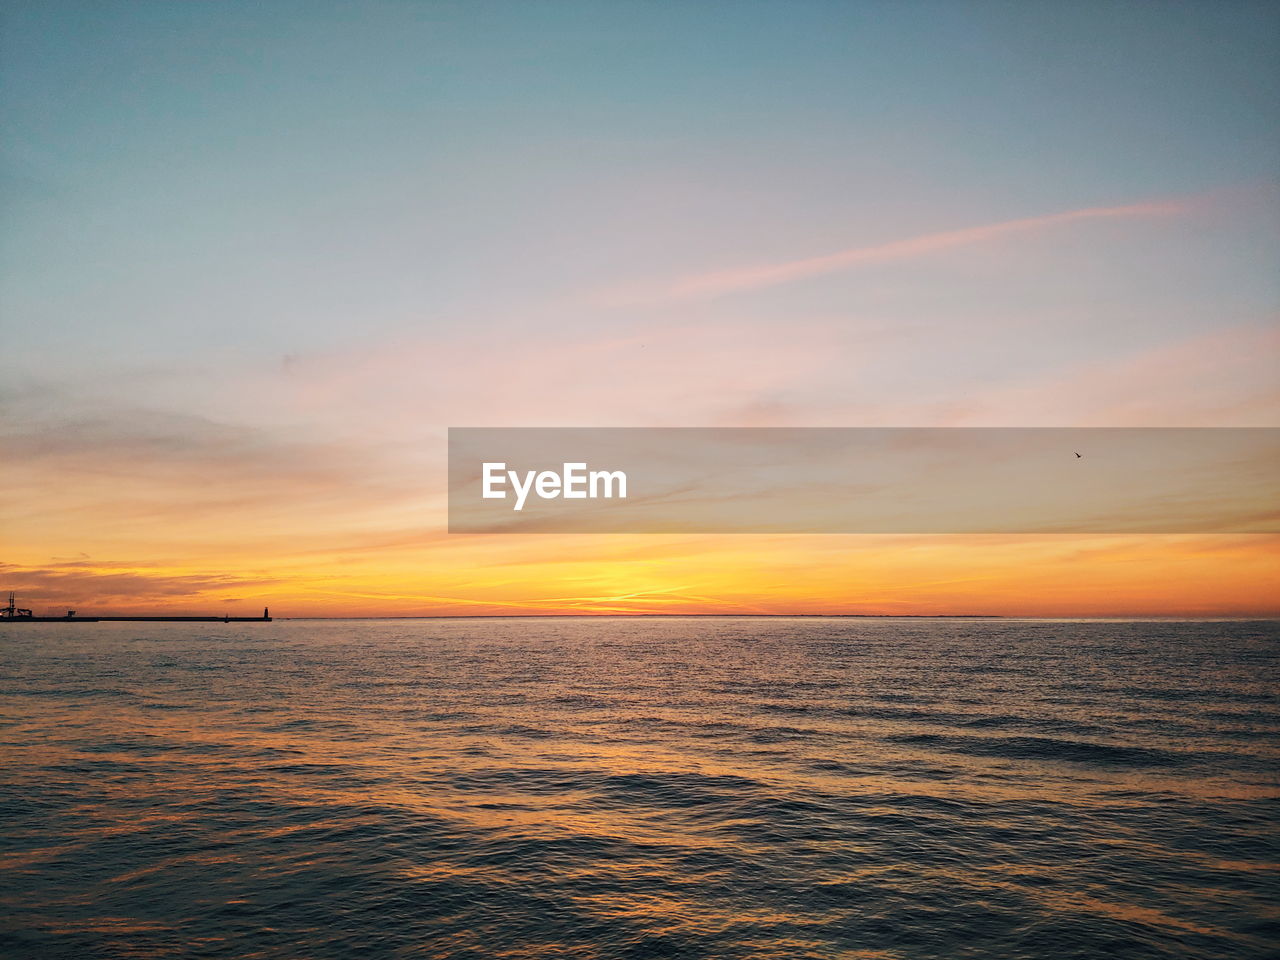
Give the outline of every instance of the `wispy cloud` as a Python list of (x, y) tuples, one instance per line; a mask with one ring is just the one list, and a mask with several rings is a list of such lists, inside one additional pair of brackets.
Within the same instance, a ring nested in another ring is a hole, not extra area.
[(904, 405), (897, 409), (897, 422), (989, 426), (1275, 426), (1280, 420), (1280, 327), (1270, 318), (1265, 322), (1248, 322), (1199, 333), (1126, 354), (1100, 358), (1045, 376), (1009, 380), (972, 392), (958, 401), (933, 407)]
[(674, 302), (713, 298), (738, 292), (771, 287), (864, 265), (902, 261), (977, 244), (1007, 236), (1038, 231), (1086, 221), (1142, 219), (1176, 215), (1191, 209), (1192, 201), (1182, 199), (1103, 207), (1091, 207), (930, 233), (893, 241), (854, 247), (819, 256), (694, 274), (648, 290), (621, 292), (606, 296), (602, 300), (616, 304), (644, 302)]
[[(66, 563), (54, 562), (41, 566), (0, 563), (0, 578), (39, 614), (61, 614), (67, 606), (79, 606), (85, 614), (108, 614), (118, 611), (153, 608), (166, 610), (178, 607), (196, 613), (200, 604), (218, 604), (216, 612), (222, 612), (224, 604), (243, 602), (247, 596), (255, 600), (266, 591), (279, 586), (281, 579), (267, 575), (234, 575), (221, 572), (199, 572), (179, 571), (143, 564), (137, 565), (111, 561), (77, 561)], [(211, 606), (206, 612), (215, 612)]]
[(285, 432), (221, 422), (204, 417), (100, 402), (94, 410), (78, 399), (51, 389), (43, 399), (0, 395), (0, 440), (11, 454), (2, 500), (16, 547), (6, 559), (34, 553), (111, 555), (125, 543), (148, 545), (146, 552), (185, 553), (231, 543), (241, 549), (286, 541), (296, 548), (312, 539), (397, 533), (400, 514), (421, 509), (425, 483), (371, 444), (294, 438)]

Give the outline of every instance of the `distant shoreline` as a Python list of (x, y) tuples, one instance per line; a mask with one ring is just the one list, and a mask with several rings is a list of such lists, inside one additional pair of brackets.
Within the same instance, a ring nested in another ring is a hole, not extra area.
[(477, 614), (357, 616), (275, 616), (265, 621), (261, 618), (185, 617), (140, 617), (118, 616), (84, 617), (39, 617), (0, 621), (5, 622), (84, 624), (103, 622), (192, 622), (235, 624), (294, 621), (305, 622), (428, 620), (539, 620), (568, 619), (591, 620), (691, 619), (713, 620), (760, 619), (937, 620), (989, 620), (1047, 622), (1056, 621), (1209, 622), (1280, 621), (1280, 613), (1207, 616), (1142, 614), (1138, 615), (1057, 615), (940, 614), (926, 615), (914, 614), (740, 613), (602, 613), (598, 614), (550, 613), (528, 613), (524, 614)]

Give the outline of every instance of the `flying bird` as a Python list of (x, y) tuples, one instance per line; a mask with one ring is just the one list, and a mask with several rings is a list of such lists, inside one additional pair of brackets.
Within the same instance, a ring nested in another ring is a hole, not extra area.
[(1077, 458), (1081, 458), (1081, 454), (1080, 454), (1077, 452), (1075, 452), (1076, 459)]

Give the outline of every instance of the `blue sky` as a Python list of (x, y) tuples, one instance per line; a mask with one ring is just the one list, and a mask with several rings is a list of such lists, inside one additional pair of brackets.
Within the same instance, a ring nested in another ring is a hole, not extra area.
[[(188, 356), (195, 351), (292, 353), (518, 312), (584, 289), (830, 250), (986, 222), (1273, 182), (1278, 161), (1276, 8), (1243, 4), (677, 3), (64, 4), (10, 4), (4, 32), (5, 311), (30, 352), (56, 348), (65, 363), (83, 350), (96, 360)], [(1263, 271), (1274, 265), (1274, 237), (1256, 224), (1212, 248), (1244, 261), (1229, 278), (1235, 295), (1260, 305), (1276, 293)], [(1188, 260), (1205, 255), (1187, 239)]]

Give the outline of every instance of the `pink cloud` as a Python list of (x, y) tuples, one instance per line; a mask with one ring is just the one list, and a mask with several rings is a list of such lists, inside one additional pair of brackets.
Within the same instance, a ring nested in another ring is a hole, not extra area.
[(820, 256), (690, 275), (667, 285), (647, 290), (617, 291), (599, 298), (597, 305), (619, 305), (645, 303), (676, 302), (712, 298), (732, 293), (775, 286), (868, 264), (878, 264), (912, 259), (1022, 233), (1028, 233), (1086, 221), (1153, 218), (1184, 213), (1195, 204), (1189, 200), (1175, 200), (1104, 207), (1092, 207), (926, 234), (895, 241), (851, 248)]
[(1137, 353), (1103, 359), (1064, 371), (1053, 377), (1038, 375), (1034, 381), (999, 383), (956, 402), (927, 406), (897, 405), (890, 414), (899, 424), (959, 426), (1273, 426), (1280, 423), (1280, 325), (1248, 323), (1196, 335)]

